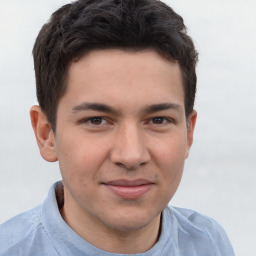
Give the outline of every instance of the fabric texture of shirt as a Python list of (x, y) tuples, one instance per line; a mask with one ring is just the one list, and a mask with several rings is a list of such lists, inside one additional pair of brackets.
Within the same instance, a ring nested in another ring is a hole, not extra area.
[[(41, 205), (31, 210), (21, 214), (0, 225), (0, 256), (55, 256), (59, 255), (64, 256), (108, 256), (112, 255), (119, 256), (132, 254), (117, 254), (104, 251), (87, 242), (71, 229), (62, 218), (59, 211), (55, 193), (56, 187), (61, 183), (55, 183), (51, 188), (47, 197)], [(154, 256), (158, 255), (165, 256), (235, 256), (229, 240), (223, 228), (214, 220), (192, 210), (168, 206), (162, 213), (162, 227), (160, 236), (158, 242), (148, 251), (144, 253), (134, 254), (140, 256)]]

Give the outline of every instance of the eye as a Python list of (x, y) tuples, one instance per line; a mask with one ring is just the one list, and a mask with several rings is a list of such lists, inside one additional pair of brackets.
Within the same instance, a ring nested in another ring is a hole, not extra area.
[(92, 117), (94, 118), (90, 118), (88, 121), (90, 124), (98, 126), (96, 125), (100, 125), (104, 123), (104, 120), (106, 123), (106, 119), (105, 121), (102, 117)]
[(162, 117), (156, 117), (154, 118), (150, 121), (154, 124), (162, 124), (165, 122), (163, 121), (167, 121)]
[(83, 120), (80, 121), (81, 124), (86, 124), (92, 126), (101, 126), (107, 123), (107, 120), (105, 118), (98, 116), (100, 117), (93, 117), (87, 118)]
[(172, 121), (164, 117), (155, 117), (151, 119), (149, 123), (153, 124), (160, 125), (164, 124), (169, 123)]

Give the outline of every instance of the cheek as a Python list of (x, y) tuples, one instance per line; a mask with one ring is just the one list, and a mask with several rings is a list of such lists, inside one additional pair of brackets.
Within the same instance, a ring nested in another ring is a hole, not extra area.
[(66, 188), (72, 196), (74, 198), (79, 201), (86, 201), (90, 199), (93, 195), (97, 184), (98, 178), (98, 174), (99, 166), (97, 160), (97, 154), (93, 154), (92, 150), (88, 147), (84, 147), (82, 148), (77, 145), (73, 150), (68, 150), (62, 151), (62, 155), (59, 160), (59, 164), (63, 182)]
[(157, 165), (157, 169), (160, 170), (161, 181), (163, 190), (167, 191), (170, 197), (172, 197), (176, 190), (180, 182), (182, 175), (185, 161), (186, 157), (186, 139), (184, 139), (184, 136), (177, 136), (177, 137), (164, 140), (162, 143), (158, 143), (154, 150), (155, 154), (155, 164)]
[(151, 154), (155, 156), (155, 160), (157, 164), (165, 167), (164, 169), (168, 168), (171, 169), (177, 170), (181, 169), (179, 167), (184, 165), (184, 162), (186, 158), (187, 150), (187, 143), (186, 136), (183, 134), (179, 134), (176, 136), (172, 136), (166, 137), (163, 139), (153, 143), (154, 145), (153, 150), (154, 148), (154, 153)]
[(62, 138), (57, 145), (57, 153), (59, 161), (59, 164), (63, 180), (69, 180), (69, 184), (71, 182), (85, 186), (86, 185), (91, 183), (91, 181), (96, 179), (98, 171), (104, 158), (104, 150), (101, 145), (101, 147), (99, 147), (94, 143), (90, 141), (85, 141), (81, 138), (74, 138), (74, 139), (66, 137), (65, 139)]

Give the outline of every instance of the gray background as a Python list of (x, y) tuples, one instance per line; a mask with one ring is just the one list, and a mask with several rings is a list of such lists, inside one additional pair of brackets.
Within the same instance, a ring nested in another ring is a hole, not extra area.
[[(213, 1), (197, 0), (171, 0), (166, 2), (182, 15), (188, 27), (189, 33), (193, 38), (200, 54), (200, 61), (198, 67), (198, 92), (195, 106), (198, 112), (198, 120), (195, 133), (195, 138), (190, 157), (186, 163), (183, 180), (177, 193), (171, 203), (177, 206), (195, 209), (218, 220), (224, 227), (229, 235), (238, 256), (256, 256), (256, 206), (255, 202), (256, 192), (255, 180), (256, 176), (256, 134), (256, 99), (256, 0), (217, 0)], [(61, 0), (27, 0), (23, 1), (15, 0), (0, 0), (0, 223), (22, 211), (29, 209), (38, 204), (44, 199), (51, 184), (60, 178), (58, 167), (57, 163), (47, 163), (41, 159), (30, 125), (29, 112), (30, 106), (36, 103), (32, 56), (31, 52), (35, 38), (40, 28), (54, 10), (69, 1)]]

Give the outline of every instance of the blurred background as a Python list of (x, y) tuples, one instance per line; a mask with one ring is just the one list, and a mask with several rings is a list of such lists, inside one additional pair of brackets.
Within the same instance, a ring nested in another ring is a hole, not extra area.
[[(177, 192), (170, 204), (186, 208), (191, 208), (214, 218), (221, 223), (227, 232), (234, 247), (237, 256), (256, 256), (256, 117), (256, 0), (217, 0), (213, 1), (195, 0), (170, 0), (166, 2), (184, 18), (189, 33), (192, 37), (199, 52), (198, 77), (198, 90), (195, 107), (198, 112), (198, 119), (196, 127), (194, 143), (189, 158), (186, 162), (183, 179)], [(35, 39), (41, 27), (49, 18), (52, 12), (64, 4), (71, 2), (66, 0), (23, 0), (0, 0), (0, 223), (23, 211), (27, 210), (41, 203), (46, 196), (49, 188), (55, 181), (61, 179), (57, 163), (47, 163), (40, 156), (34, 137), (30, 123), (29, 112), (31, 105), (36, 104), (35, 87), (35, 82), (33, 70), (32, 49)]]

